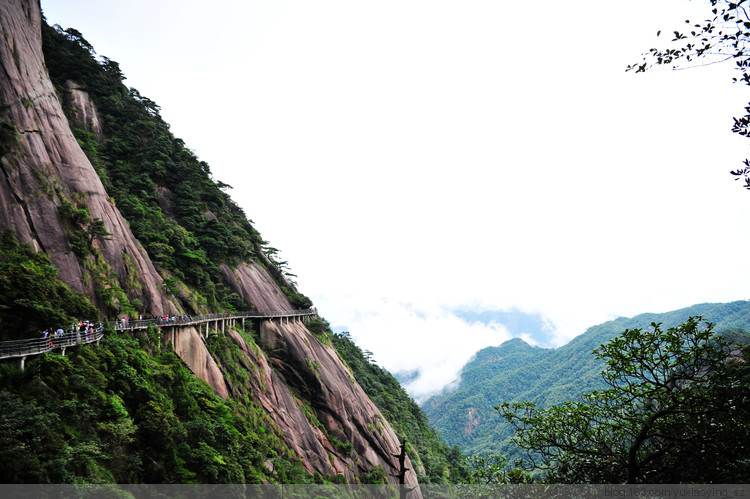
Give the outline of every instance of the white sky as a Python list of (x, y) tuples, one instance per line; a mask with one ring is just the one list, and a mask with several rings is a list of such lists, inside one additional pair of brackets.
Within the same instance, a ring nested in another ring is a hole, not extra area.
[(732, 66), (635, 74), (623, 71), (650, 47), (664, 44), (655, 31), (681, 29), (685, 19), (701, 20), (708, 14), (707, 1), (670, 0), (509, 2), (500, 0), (256, 1), (41, 0), (48, 23), (77, 28), (99, 53), (120, 63), (128, 84), (159, 104), (174, 133), (210, 165), (215, 178), (233, 186), (232, 195), (298, 277), (297, 283), (334, 327), (347, 328), (360, 346), (390, 371), (421, 369), (422, 376), (406, 388), (417, 398), (450, 382), (474, 351), (510, 339), (503, 325), (468, 323), (453, 315), (453, 309), (517, 310), (542, 314), (555, 330), (555, 345), (563, 344), (589, 327), (618, 316), (667, 311), (696, 303), (747, 299), (748, 270), (740, 257), (750, 244), (750, 195), (729, 174), (747, 155), (746, 141), (730, 133), (732, 116), (739, 116), (748, 101), (746, 87), (731, 85)]

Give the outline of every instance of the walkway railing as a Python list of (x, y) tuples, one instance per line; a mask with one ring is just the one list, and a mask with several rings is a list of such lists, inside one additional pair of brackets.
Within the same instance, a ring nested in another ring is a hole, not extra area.
[(177, 316), (144, 320), (138, 320), (118, 321), (114, 326), (116, 330), (123, 330), (146, 329), (150, 325), (161, 327), (164, 326), (183, 326), (201, 324), (220, 320), (231, 319), (274, 319), (293, 318), (318, 315), (316, 309), (310, 307), (310, 309), (287, 311), (268, 312), (264, 313), (253, 311), (248, 311), (231, 314), (211, 314), (195, 316)]
[(43, 338), (39, 338), (5, 341), (0, 343), (0, 358), (6, 358), (23, 357), (45, 353), (57, 349), (64, 349), (68, 347), (97, 342), (103, 337), (103, 327), (100, 326), (91, 333), (85, 332), (73, 332), (67, 331), (62, 336)]
[[(317, 315), (317, 311), (313, 307), (311, 309), (262, 313), (253, 311), (242, 312), (234, 314), (213, 314), (194, 316), (177, 316), (146, 320), (118, 321), (114, 326), (116, 330), (127, 330), (146, 329), (151, 325), (159, 327), (196, 325), (229, 319), (275, 319), (294, 318)], [(22, 368), (25, 357), (32, 355), (37, 355), (57, 349), (62, 349), (64, 354), (65, 348), (99, 341), (103, 336), (103, 327), (101, 326), (92, 333), (84, 332), (65, 332), (62, 336), (54, 337), (25, 339), (0, 342), (0, 359), (15, 358), (22, 358)]]

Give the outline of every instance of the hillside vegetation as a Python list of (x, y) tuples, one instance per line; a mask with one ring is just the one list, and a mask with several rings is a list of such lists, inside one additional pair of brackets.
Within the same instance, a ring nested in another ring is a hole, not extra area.
[(321, 483), (324, 478), (307, 472), (286, 445), (268, 417), (251, 399), (220, 399), (204, 381), (195, 377), (169, 348), (160, 348), (158, 331), (140, 334), (134, 338), (108, 330), (100, 346), (84, 346), (72, 349), (67, 356), (49, 354), (32, 360), (23, 372), (7, 362), (0, 365), (0, 454), (3, 465), (0, 469), (0, 480), (4, 483), (274, 483)]
[(510, 441), (513, 431), (493, 408), (505, 402), (530, 401), (541, 407), (548, 407), (577, 399), (582, 393), (605, 388), (600, 374), (604, 367), (603, 361), (594, 357), (592, 351), (627, 329), (648, 327), (652, 322), (661, 323), (666, 327), (673, 327), (693, 316), (701, 316), (714, 323), (716, 331), (734, 334), (742, 330), (750, 330), (750, 302), (738, 301), (724, 304), (702, 304), (662, 314), (645, 313), (632, 318), (620, 318), (592, 327), (558, 349), (544, 349), (531, 346), (519, 339), (513, 339), (499, 346), (482, 349), (462, 370), (459, 384), (454, 391), (431, 397), (422, 406), (431, 422), (450, 445), (458, 445), (466, 455), (504, 455), (512, 458), (521, 457), (518, 448)]
[(649, 327), (628, 329), (594, 350), (594, 356), (606, 365), (600, 377), (605, 387), (584, 393), (577, 400), (542, 408), (530, 402), (503, 403), (497, 409), (515, 431), (513, 442), (526, 451), (525, 469), (533, 470), (542, 480), (554, 483), (667, 483), (747, 483), (750, 458), (750, 353), (748, 337), (733, 330), (731, 339), (715, 332), (713, 324), (695, 315), (676, 326), (666, 328), (654, 321)]

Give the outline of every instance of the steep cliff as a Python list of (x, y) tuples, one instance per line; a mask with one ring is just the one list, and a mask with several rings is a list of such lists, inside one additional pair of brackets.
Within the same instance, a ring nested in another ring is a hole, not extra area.
[[(96, 280), (107, 281), (110, 289), (116, 287), (125, 291), (126, 296), (113, 296), (109, 304), (117, 309), (117, 301), (125, 298), (140, 301), (145, 308), (158, 315), (175, 313), (178, 309), (159, 290), (162, 280), (146, 253), (133, 235), (127, 223), (108, 196), (97, 173), (74, 137), (44, 65), (41, 40), (41, 16), (38, 2), (9, 0), (0, 4), (3, 37), (0, 41), (0, 104), (3, 127), (0, 185), (0, 226), (13, 228), (21, 241), (31, 243), (37, 250), (46, 252), (60, 272), (60, 278), (74, 290), (84, 292), (102, 306), (104, 301), (101, 288), (97, 289)], [(109, 236), (93, 236), (91, 254), (76, 256), (71, 244), (71, 238), (91, 228), (91, 221), (100, 220)], [(66, 204), (78, 210), (86, 210), (88, 216), (77, 221), (69, 220), (64, 211)]]
[(222, 274), (233, 290), (241, 296), (243, 300), (254, 305), (259, 312), (266, 313), (290, 310), (294, 308), (281, 290), (264, 268), (256, 263), (242, 263), (233, 269), (228, 265), (224, 264), (220, 265)]
[(95, 105), (92, 101), (89, 94), (85, 89), (75, 82), (68, 80), (65, 86), (66, 91), (64, 95), (66, 108), (71, 109), (71, 121), (76, 125), (88, 132), (93, 133), (100, 141), (104, 137), (102, 125)]
[[(3, 36), (0, 45), (0, 228), (13, 228), (17, 239), (48, 255), (64, 283), (89, 297), (109, 320), (126, 315), (160, 315), (254, 309), (265, 313), (311, 306), (285, 278), (284, 273), (262, 249), (265, 244), (237, 206), (211, 178), (209, 169), (170, 134), (154, 103), (122, 85), (118, 66), (112, 60), (94, 61), (91, 48), (76, 31), (55, 31), (43, 24), (38, 0), (9, 0), (0, 3)], [(230, 327), (204, 335), (193, 327), (171, 328), (137, 337), (144, 351), (124, 354), (123, 340), (115, 338), (100, 347), (110, 353), (88, 353), (84, 347), (69, 354), (73, 360), (38, 359), (41, 374), (60, 362), (70, 371), (63, 376), (80, 380), (77, 369), (82, 369), (102, 393), (91, 406), (110, 400), (100, 413), (124, 432), (115, 439), (94, 435), (95, 446), (112, 446), (113, 456), (137, 441), (144, 468), (108, 458), (108, 466), (144, 471), (126, 480), (193, 480), (199, 475), (170, 476), (166, 470), (197, 469), (202, 462), (229, 462), (210, 453), (221, 447), (232, 453), (231, 439), (217, 443), (217, 432), (187, 423), (185, 434), (204, 435), (196, 440), (182, 440), (180, 432), (161, 435), (170, 442), (159, 451), (151, 449), (148, 436), (169, 430), (178, 414), (195, 414), (194, 404), (209, 412), (223, 406), (195, 390), (188, 396), (179, 390), (173, 402), (165, 395), (148, 395), (142, 379), (154, 377), (168, 383), (177, 376), (164, 347), (168, 344), (196, 377), (205, 380), (216, 395), (257, 426), (258, 433), (284, 441), (268, 453), (262, 480), (292, 480), (287, 463), (298, 459), (308, 473), (355, 483), (376, 476), (392, 483), (397, 482), (399, 441), (391, 426), (361, 388), (334, 351), (300, 322), (279, 323), (264, 321), (245, 331)], [(74, 390), (88, 390), (84, 385), (55, 392), (54, 411), (84, 397)], [(211, 480), (247, 479), (247, 471), (216, 470)], [(177, 445), (172, 465), (165, 464), (171, 445)], [(118, 472), (112, 471), (95, 480), (119, 479)], [(414, 473), (407, 473), (407, 484), (418, 485)], [(48, 379), (23, 374), (34, 383)], [(224, 412), (221, 424), (234, 425)], [(8, 389), (14, 385), (4, 377), (0, 381)], [(254, 414), (256, 406), (264, 411), (263, 419)], [(92, 365), (109, 372), (95, 374)], [(294, 451), (288, 457), (284, 445)]]
[[(354, 379), (348, 368), (344, 366), (332, 347), (325, 345), (300, 322), (285, 323), (264, 321), (260, 325), (260, 348), (235, 331), (230, 331), (230, 339), (242, 352), (241, 359), (251, 372), (252, 385), (262, 406), (267, 409), (277, 425), (289, 438), (289, 446), (304, 457), (303, 461), (310, 470), (324, 474), (344, 476), (348, 482), (355, 482), (379, 465), (389, 478), (399, 473), (398, 464), (394, 459), (400, 444), (390, 425)], [(417, 484), (414, 473), (407, 473), (407, 484), (412, 486)], [(407, 457), (407, 468), (413, 469)]]
[[(253, 337), (230, 325), (222, 331), (211, 331), (208, 341), (192, 327), (178, 328), (173, 335), (164, 338), (173, 341), (175, 351), (195, 375), (206, 381), (221, 398), (249, 396), (265, 409), (291, 449), (300, 457), (306, 470), (326, 476), (343, 476), (348, 483), (356, 483), (378, 466), (392, 482), (400, 470), (395, 458), (401, 443), (388, 421), (362, 390), (349, 369), (342, 362), (332, 346), (323, 344), (300, 320), (291, 322), (263, 320), (259, 322), (258, 344)], [(415, 473), (406, 473), (406, 484), (412, 486), (417, 485)], [(413, 469), (407, 456), (406, 468)]]
[(175, 352), (185, 363), (194, 374), (208, 383), (217, 395), (223, 398), (228, 398), (229, 394), (223, 374), (205, 347), (202, 337), (194, 327), (185, 327), (180, 329), (173, 328), (173, 347)]

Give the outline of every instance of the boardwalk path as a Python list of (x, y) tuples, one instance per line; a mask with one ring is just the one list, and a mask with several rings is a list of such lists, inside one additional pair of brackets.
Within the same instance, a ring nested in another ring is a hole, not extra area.
[[(222, 328), (228, 322), (234, 324), (238, 319), (244, 323), (245, 319), (290, 321), (318, 315), (315, 309), (300, 310), (263, 313), (250, 311), (233, 314), (216, 314), (196, 316), (185, 316), (148, 320), (118, 321), (114, 327), (119, 331), (146, 329), (151, 325), (162, 328), (168, 328), (191, 326), (195, 326), (200, 330), (206, 324), (206, 335), (211, 324), (215, 324), (215, 329)], [(67, 331), (62, 337), (38, 338), (0, 342), (0, 359), (20, 358), (23, 369), (26, 357), (40, 354), (60, 349), (64, 355), (66, 348), (91, 343), (98, 343), (104, 335), (103, 328), (101, 326), (92, 333), (76, 332)]]

